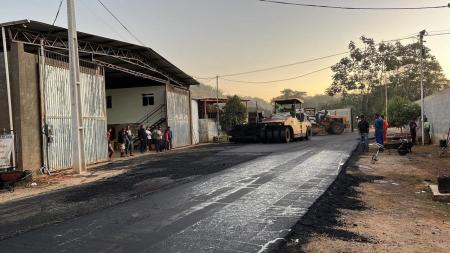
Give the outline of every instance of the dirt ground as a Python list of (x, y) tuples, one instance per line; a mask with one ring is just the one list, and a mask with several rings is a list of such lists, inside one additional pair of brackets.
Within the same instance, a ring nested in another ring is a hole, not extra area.
[(436, 178), (439, 168), (442, 174), (450, 175), (450, 154), (440, 159), (437, 146), (417, 146), (413, 148), (413, 153), (406, 156), (399, 156), (395, 150), (387, 151), (379, 155), (379, 161), (374, 164), (370, 162), (374, 149), (368, 154), (357, 156), (351, 160), (346, 170), (327, 193), (322, 197), (298, 223), (292, 230), (291, 236), (287, 240), (286, 252), (450, 252), (450, 203), (442, 203), (431, 200), (432, 195), (428, 185), (436, 183)]

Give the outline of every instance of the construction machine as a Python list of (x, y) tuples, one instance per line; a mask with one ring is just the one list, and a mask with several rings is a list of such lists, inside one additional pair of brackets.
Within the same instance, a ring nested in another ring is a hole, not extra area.
[(309, 120), (312, 125), (312, 131), (313, 135), (322, 134), (326, 133), (331, 134), (339, 135), (344, 132), (345, 128), (349, 127), (349, 120), (344, 116), (333, 115), (329, 115), (327, 110), (323, 110), (316, 112), (316, 108), (305, 108), (305, 112), (308, 116)]
[(289, 99), (280, 99), (274, 100), (274, 113), (271, 117), (263, 119), (259, 122), (255, 124), (251, 124), (239, 125), (230, 131), (231, 140), (237, 142), (260, 141), (264, 143), (271, 142), (280, 142), (287, 143), (299, 139), (304, 139), (309, 140), (312, 134), (312, 126), (305, 114), (302, 107), (303, 100), (296, 98), (291, 98)]

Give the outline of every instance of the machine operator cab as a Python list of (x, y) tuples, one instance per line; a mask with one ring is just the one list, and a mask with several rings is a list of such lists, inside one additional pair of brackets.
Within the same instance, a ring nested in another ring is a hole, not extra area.
[(296, 98), (293, 98), (289, 99), (280, 99), (274, 100), (274, 113), (275, 115), (280, 114), (285, 114), (289, 113), (290, 116), (297, 119), (297, 120), (301, 122), (305, 121), (305, 115), (304, 110), (302, 104), (303, 106), (304, 101), (300, 99)]

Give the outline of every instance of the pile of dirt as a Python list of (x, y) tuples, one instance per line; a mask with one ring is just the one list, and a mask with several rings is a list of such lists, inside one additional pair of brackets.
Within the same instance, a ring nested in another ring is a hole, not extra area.
[(431, 201), (431, 195), (428, 184), (435, 183), (438, 169), (441, 174), (449, 174), (450, 158), (439, 158), (436, 146), (415, 147), (414, 153), (399, 157), (396, 151), (387, 151), (381, 154), (377, 163), (371, 164), (371, 154), (356, 156), (350, 161), (347, 167), (330, 188), (310, 209), (308, 213), (294, 226), (283, 252), (447, 252), (450, 247), (450, 204)]

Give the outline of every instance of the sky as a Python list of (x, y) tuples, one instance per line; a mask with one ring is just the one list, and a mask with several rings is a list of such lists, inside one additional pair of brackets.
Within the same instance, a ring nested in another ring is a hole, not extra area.
[[(377, 42), (404, 37), (422, 30), (450, 32), (450, 8), (431, 10), (397, 11), (377, 11), (321, 9), (271, 4), (253, 0), (102, 0), (119, 19), (142, 41), (188, 74), (197, 77), (211, 77), (292, 63), (304, 60), (345, 52), (350, 40), (357, 40), (362, 35), (374, 38)], [(269, 100), (278, 95), (281, 90), (287, 88), (309, 92), (308, 95), (323, 94), (331, 82), (332, 70), (326, 70), (302, 78), (267, 84), (253, 84), (237, 83), (219, 79), (219, 88), (227, 94), (236, 94), (246, 96), (256, 96)], [(77, 30), (138, 44), (99, 4), (96, 0), (76, 0)], [(19, 1), (3, 1), (0, 10), (0, 23), (27, 18), (52, 24), (59, 4), (59, 0), (23, 0)], [(300, 75), (330, 66), (337, 62), (342, 56), (331, 58), (311, 63), (298, 65), (272, 71), (229, 77), (227, 79), (256, 82), (284, 79)], [(294, 2), (336, 5), (373, 7), (396, 7), (434, 5), (446, 5), (450, 0), (340, 0), (290, 0)], [(450, 35), (426, 37), (426, 43), (441, 64), (447, 77), (450, 78)], [(67, 27), (65, 2), (55, 25)], [(215, 86), (215, 79), (208, 80), (198, 79), (206, 84)]]

